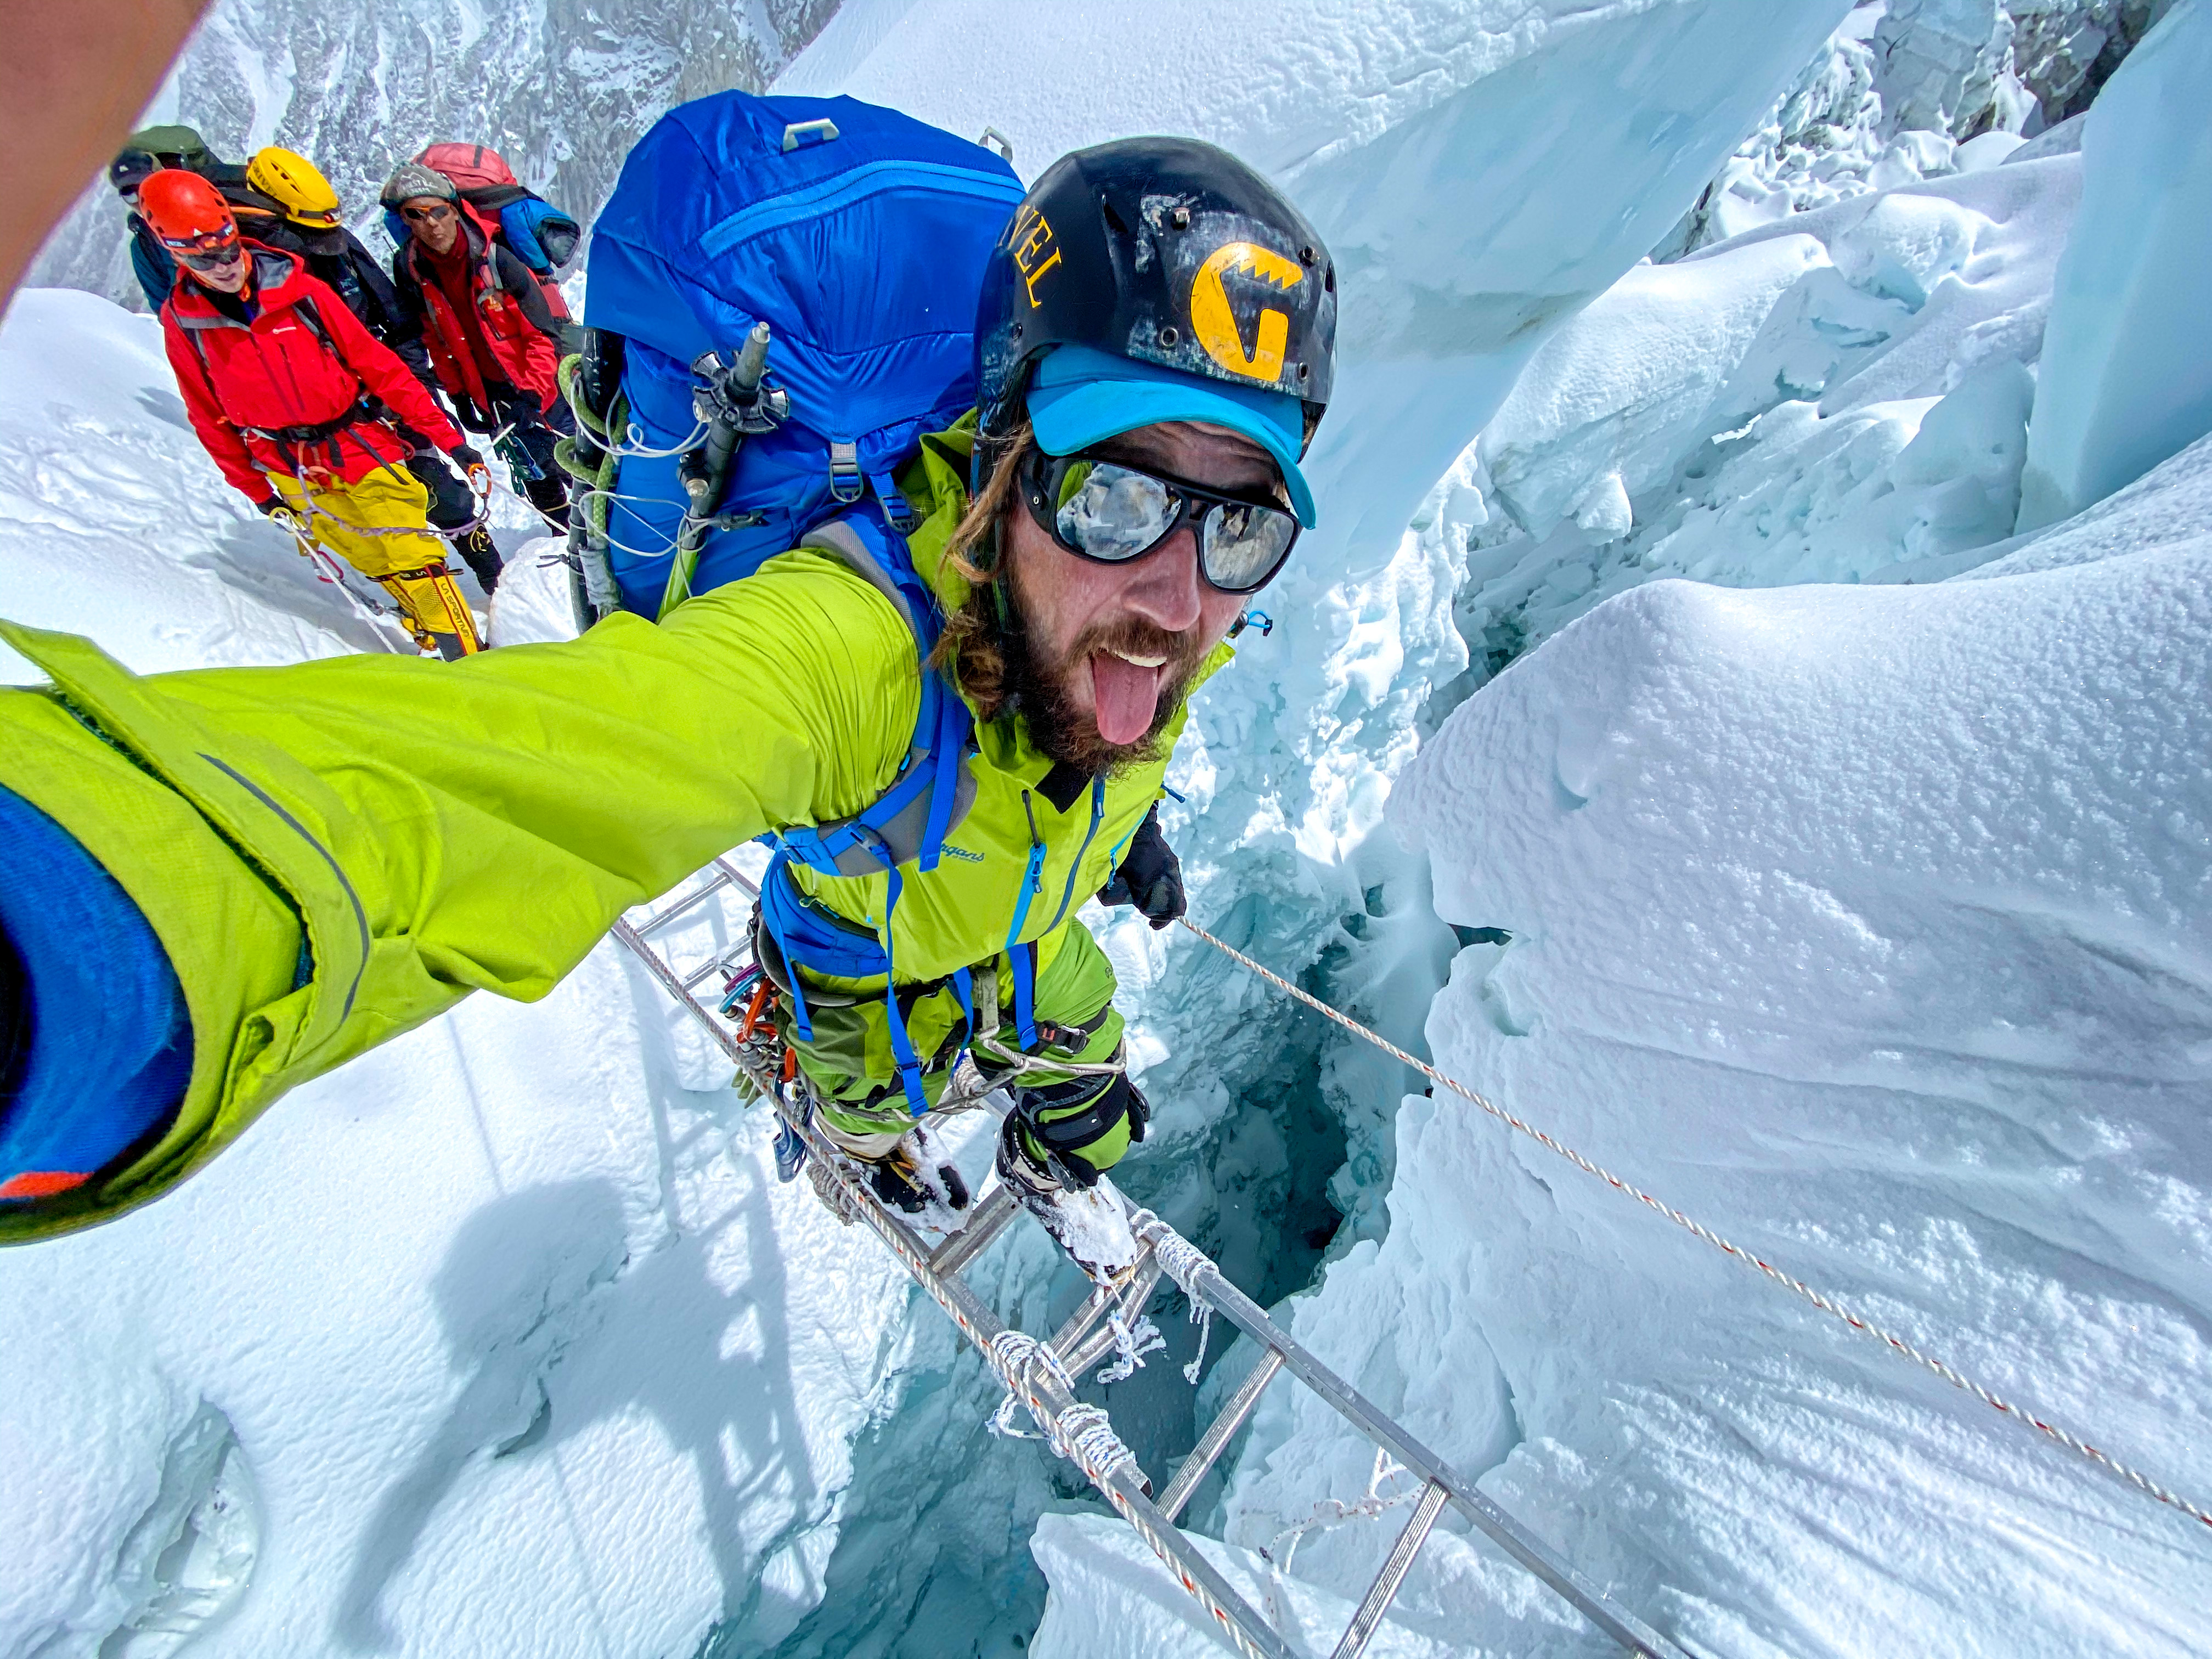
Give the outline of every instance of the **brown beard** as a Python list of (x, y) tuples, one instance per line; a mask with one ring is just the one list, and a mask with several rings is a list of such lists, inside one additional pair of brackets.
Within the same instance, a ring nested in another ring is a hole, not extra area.
[[(1033, 745), (1049, 759), (1094, 777), (1161, 759), (1160, 736), (1180, 711), (1207, 652), (1197, 630), (1172, 633), (1134, 617), (1089, 629), (1078, 637), (1064, 660), (1049, 670), (1037, 660), (1022, 620), (1025, 609), (1018, 574), (1008, 594), (1014, 625), (1000, 631), (1000, 644), (1012, 706), (1022, 714)], [(1082, 710), (1072, 691), (1075, 676), (1087, 672), (1089, 659), (1097, 651), (1111, 649), (1133, 655), (1158, 655), (1167, 659), (1153, 720), (1144, 737), (1130, 744), (1109, 744), (1100, 734), (1095, 716)]]

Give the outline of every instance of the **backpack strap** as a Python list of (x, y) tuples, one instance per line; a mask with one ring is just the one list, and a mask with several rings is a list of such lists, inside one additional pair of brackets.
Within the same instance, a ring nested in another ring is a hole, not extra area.
[(825, 875), (855, 878), (915, 860), (925, 872), (937, 867), (945, 838), (971, 810), (977, 787), (964, 756), (974, 720), (965, 703), (928, 663), (942, 626), (934, 597), (914, 568), (904, 539), (884, 530), (868, 514), (856, 514), (816, 527), (799, 545), (834, 554), (890, 599), (915, 636), (922, 678), (915, 731), (897, 777), (884, 795), (857, 816), (817, 826), (795, 826), (779, 839), (799, 861)]
[[(915, 728), (895, 781), (877, 800), (854, 817), (819, 825), (793, 825), (767, 837), (776, 848), (762, 889), (761, 915), (788, 963), (843, 977), (884, 976), (888, 1027), (896, 1066), (913, 1116), (929, 1110), (921, 1066), (896, 994), (892, 924), (903, 885), (901, 866), (911, 861), (926, 872), (937, 867), (945, 837), (972, 806), (977, 787), (965, 760), (974, 719), (964, 702), (928, 661), (943, 623), (934, 597), (915, 568), (906, 540), (870, 514), (856, 514), (817, 527), (799, 545), (835, 554), (890, 600), (915, 635), (921, 684)], [(855, 929), (826, 930), (796, 889), (788, 867), (796, 861), (825, 876), (850, 878), (884, 872), (888, 881), (883, 918), (872, 942)], [(801, 1041), (811, 1040), (811, 1024), (797, 975), (792, 974), (795, 1031)], [(963, 978), (960, 986), (963, 1007), (970, 1006), (971, 990)]]

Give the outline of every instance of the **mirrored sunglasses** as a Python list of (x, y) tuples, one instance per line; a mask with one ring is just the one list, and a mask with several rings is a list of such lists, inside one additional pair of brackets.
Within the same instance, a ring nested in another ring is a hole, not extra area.
[(1123, 463), (1091, 456), (1054, 457), (1033, 450), (1024, 460), (1021, 488), (1033, 519), (1062, 549), (1094, 562), (1123, 563), (1142, 557), (1188, 523), (1193, 526), (1201, 575), (1211, 586), (1227, 594), (1249, 594), (1265, 586), (1281, 570), (1301, 529), (1294, 514), (1279, 502), (1216, 491)]

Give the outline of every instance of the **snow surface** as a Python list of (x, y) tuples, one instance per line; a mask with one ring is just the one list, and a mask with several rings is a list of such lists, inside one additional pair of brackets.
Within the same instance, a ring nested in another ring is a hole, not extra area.
[(2087, 119), (2081, 145), (2084, 190), (2081, 230), (2059, 267), (2046, 359), (2030, 433), (2019, 527), (2038, 529), (2102, 499), (2212, 429), (2212, 137), (2203, 119), (2205, 85), (2212, 82), (2212, 3), (2182, 0), (2115, 76)]

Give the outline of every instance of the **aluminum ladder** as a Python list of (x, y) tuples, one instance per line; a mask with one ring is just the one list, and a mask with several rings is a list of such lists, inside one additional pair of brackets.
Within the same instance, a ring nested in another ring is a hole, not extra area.
[[(1135, 1261), (1100, 1285), (1043, 1347), (1052, 1360), (1037, 1364), (1037, 1344), (1007, 1328), (960, 1276), (1022, 1212), (1002, 1182), (990, 1187), (960, 1229), (933, 1247), (887, 1206), (813, 1121), (803, 1075), (788, 1085), (770, 1071), (762, 1046), (740, 1041), (738, 1030), (696, 993), (711, 979), (732, 983), (751, 964), (750, 933), (696, 965), (680, 967), (652, 941), (670, 925), (727, 889), (757, 900), (757, 885), (726, 858), (716, 859), (701, 884), (639, 921), (618, 921), (611, 931), (744, 1073), (833, 1179), (854, 1215), (870, 1227), (988, 1363), (1061, 1455), (1071, 1457), (1206, 1612), (1234, 1650), (1248, 1659), (1302, 1659), (1176, 1528), (1175, 1520), (1281, 1373), (1304, 1384), (1422, 1484), (1411, 1515), (1334, 1650), (1332, 1659), (1356, 1659), (1366, 1650), (1439, 1516), (1448, 1504), (1626, 1650), (1652, 1659), (1686, 1659), (1683, 1650), (1610, 1599), (1541, 1540), (1317, 1359), (1222, 1274), (1217, 1265), (1149, 1211), (1133, 1210), (1131, 1228), (1142, 1249)], [(1108, 1461), (1079, 1455), (1066, 1432), (1071, 1419), (1104, 1416), (1077, 1401), (1069, 1381), (1103, 1358), (1142, 1312), (1164, 1273), (1196, 1304), (1210, 1308), (1257, 1342), (1261, 1355), (1159, 1494), (1127, 1449), (1109, 1437)]]

